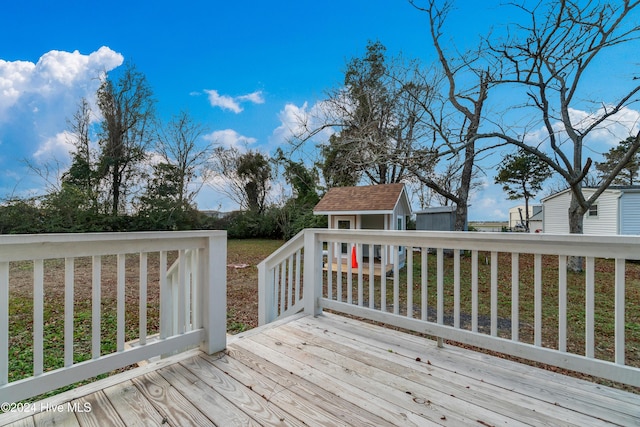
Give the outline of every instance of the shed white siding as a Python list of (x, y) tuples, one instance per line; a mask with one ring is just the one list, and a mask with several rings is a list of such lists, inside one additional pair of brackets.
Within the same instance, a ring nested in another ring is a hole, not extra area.
[(635, 235), (640, 235), (640, 191), (636, 191), (632, 192), (628, 191), (623, 193), (622, 197), (620, 199), (620, 234)]
[(544, 215), (543, 220), (543, 232), (553, 234), (569, 234), (568, 215), (568, 209), (570, 202), (570, 192), (564, 192), (553, 197), (543, 200), (543, 211)]
[[(584, 217), (583, 230), (584, 234), (607, 235), (616, 235), (618, 232), (618, 219), (620, 191), (614, 190), (606, 190), (600, 195), (595, 203), (597, 206), (597, 216), (591, 216), (587, 213)], [(586, 189), (583, 191), (587, 199), (594, 193), (594, 190)]]
[[(627, 187), (615, 187), (605, 190), (596, 201), (597, 209), (597, 216), (584, 215), (584, 234), (607, 235), (623, 234), (628, 235), (640, 235), (640, 186), (629, 186)], [(567, 210), (569, 206), (571, 197), (570, 192), (567, 190), (543, 199), (544, 218), (543, 227), (545, 233), (564, 234), (569, 232)], [(584, 193), (587, 198), (593, 194), (596, 189), (584, 188)]]

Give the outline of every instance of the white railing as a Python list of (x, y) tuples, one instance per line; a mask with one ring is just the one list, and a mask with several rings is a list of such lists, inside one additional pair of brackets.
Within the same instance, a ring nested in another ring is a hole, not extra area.
[[(0, 402), (13, 402), (43, 393), (160, 355), (174, 353), (197, 345), (209, 354), (226, 348), (226, 231), (191, 231), (187, 232), (103, 233), (0, 236)], [(26, 269), (31, 271), (33, 315), (32, 375), (9, 382), (10, 359), (16, 356), (9, 351), (10, 333), (12, 299), (15, 270)], [(109, 286), (103, 264), (114, 256), (116, 260), (115, 284), (117, 296), (116, 321), (116, 351), (105, 354), (101, 327), (105, 314), (100, 307), (105, 303), (103, 290)], [(79, 322), (74, 313), (74, 291), (89, 288), (91, 297), (90, 335), (91, 359), (74, 363), (76, 341), (84, 337), (74, 336), (74, 322)], [(44, 305), (65, 308), (54, 316), (64, 318), (63, 367), (48, 367), (49, 345), (44, 335), (45, 322), (53, 320), (44, 311)], [(148, 291), (160, 288), (159, 329), (157, 336), (148, 336)], [(127, 307), (127, 293), (134, 291), (139, 295), (136, 308)], [(138, 325), (126, 324), (125, 311), (138, 312)], [(134, 345), (126, 345), (126, 333), (136, 326), (138, 330)], [(158, 263), (157, 279), (149, 281), (150, 259)], [(137, 279), (127, 278), (127, 267), (131, 262), (139, 272)], [(79, 264), (86, 264), (88, 260), (90, 274), (76, 274)], [(57, 275), (56, 270), (65, 270), (59, 283), (50, 283)], [(168, 257), (178, 256), (174, 264), (168, 269)], [(49, 292), (63, 287), (64, 292)], [(57, 297), (62, 301), (50, 301)]]
[[(323, 308), (380, 322), (433, 336), (440, 341), (449, 340), (535, 361), (640, 387), (640, 322), (636, 305), (640, 282), (636, 266), (627, 262), (640, 260), (640, 238), (631, 236), (548, 235), (544, 234), (343, 230), (306, 230), (260, 265), (261, 323), (302, 310), (315, 315), (320, 314)], [(566, 270), (571, 257), (584, 257), (584, 273), (574, 273)], [(301, 290), (292, 291), (291, 281), (302, 283)], [(350, 248), (355, 248), (357, 268), (353, 265)], [(303, 269), (290, 267), (293, 263), (298, 265), (303, 254)], [(400, 254), (407, 254), (404, 268), (400, 260)], [(391, 265), (379, 260), (392, 259)]]
[(302, 267), (301, 262), (304, 250), (304, 232), (300, 232), (283, 246), (277, 250), (266, 259), (258, 264), (258, 291), (259, 305), (258, 320), (260, 325), (269, 323), (279, 318), (294, 314), (304, 309), (301, 291), (302, 287)]

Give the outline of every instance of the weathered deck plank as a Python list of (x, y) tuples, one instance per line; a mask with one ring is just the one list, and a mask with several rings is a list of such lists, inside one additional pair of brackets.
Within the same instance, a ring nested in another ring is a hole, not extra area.
[(250, 388), (233, 378), (231, 373), (221, 371), (212, 364), (208, 362), (209, 358), (195, 357), (182, 362), (182, 365), (191, 371), (194, 375), (214, 389), (227, 399), (238, 406), (249, 415), (263, 425), (278, 426), (295, 426), (302, 427), (304, 424), (276, 406), (271, 404)]
[(226, 352), (211, 355), (195, 352), (163, 360), (51, 398), (43, 402), (40, 413), (0, 415), (0, 426), (92, 425), (214, 425), (317, 426), (370, 425), (374, 426), (475, 425), (611, 425), (640, 426), (640, 394), (634, 394), (449, 345), (442, 350), (429, 340), (330, 314), (317, 317), (298, 316), (230, 338)]
[(123, 420), (126, 420), (127, 425), (135, 425), (139, 426), (154, 425), (161, 425), (163, 419), (148, 399), (147, 400), (132, 382), (127, 380), (119, 384), (104, 389), (104, 392), (115, 409), (120, 415)]
[[(251, 386), (252, 378), (261, 375), (261, 384), (267, 386), (260, 390), (263, 398), (269, 402), (277, 405), (291, 413), (308, 424), (317, 425), (374, 425), (378, 418), (368, 414), (363, 415), (363, 411), (359, 408), (339, 399), (335, 395), (328, 393), (314, 382), (299, 376), (289, 369), (285, 369), (264, 358), (262, 353), (258, 358), (253, 352), (248, 352), (243, 349), (235, 349), (230, 351), (230, 358), (232, 363), (239, 362), (246, 365), (239, 370), (250, 377), (245, 379)], [(274, 377), (276, 381), (269, 380)], [(247, 372), (248, 367), (252, 372)]]
[[(227, 400), (214, 389), (202, 381), (184, 367), (178, 364), (170, 366), (158, 371), (168, 382), (201, 412), (206, 413), (209, 419), (217, 426), (259, 426), (259, 424), (245, 413), (238, 410), (239, 406)], [(209, 408), (216, 408), (216, 411), (210, 411)]]
[[(375, 390), (377, 396), (387, 401), (383, 404), (396, 406), (400, 412), (415, 414), (425, 419), (415, 421), (419, 425), (428, 421), (436, 423), (443, 419), (461, 425), (470, 424), (478, 420), (492, 424), (499, 423), (505, 425), (518, 425), (516, 420), (500, 416), (482, 408), (471, 408), (467, 402), (463, 402), (453, 396), (435, 389), (431, 389), (397, 376), (397, 372), (393, 373), (386, 372), (377, 365), (366, 364), (354, 359), (357, 355), (357, 350), (348, 356), (329, 350), (322, 349), (315, 344), (302, 344), (284, 334), (279, 333), (269, 336), (261, 336), (254, 338), (266, 347), (274, 340), (282, 343), (275, 352), (274, 358), (288, 357), (285, 363), (298, 364), (302, 363), (321, 371), (331, 377), (330, 381), (344, 381), (360, 389), (359, 395), (364, 401), (371, 390)], [(304, 353), (298, 354), (300, 350), (297, 346), (308, 346)], [(263, 355), (265, 350), (261, 347), (260, 351)], [(397, 366), (392, 369), (396, 371)]]
[(110, 427), (108, 426), (119, 427), (126, 426), (126, 424), (112, 405), (103, 391), (99, 391), (76, 400), (72, 404), (72, 411), (75, 413), (79, 423), (82, 427)]
[(168, 422), (172, 425), (181, 426), (214, 426), (210, 419), (205, 416), (186, 398), (181, 394), (157, 372), (152, 372), (132, 380), (143, 394), (154, 406), (163, 417), (163, 423)]
[[(433, 343), (416, 336), (405, 334), (394, 334), (373, 325), (365, 324), (341, 317), (326, 317), (321, 325), (314, 323), (312, 318), (303, 321), (309, 330), (321, 328), (326, 330), (327, 324), (336, 326), (332, 331), (338, 334), (335, 341), (348, 343), (357, 338), (360, 343), (367, 343), (380, 350), (384, 350), (383, 344), (387, 344), (387, 348), (404, 355), (409, 359), (420, 357), (424, 359), (434, 355), (430, 361), (432, 367), (439, 367), (454, 374), (453, 378), (464, 378), (514, 392), (509, 401), (514, 403), (522, 396), (548, 405), (535, 408), (536, 412), (545, 410), (554, 414), (566, 407), (576, 420), (585, 419), (592, 419), (595, 413), (607, 420), (609, 416), (620, 421), (625, 425), (633, 425), (638, 422), (639, 411), (635, 408), (640, 404), (640, 395), (629, 393), (590, 382), (540, 369), (533, 369), (526, 365), (450, 346), (443, 352), (438, 350)], [(351, 332), (356, 324), (359, 328), (357, 335)], [(586, 413), (586, 418), (578, 415)]]

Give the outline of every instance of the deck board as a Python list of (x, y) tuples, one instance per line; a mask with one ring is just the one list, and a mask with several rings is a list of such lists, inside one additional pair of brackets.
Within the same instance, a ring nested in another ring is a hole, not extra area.
[[(539, 407), (536, 411), (550, 409), (554, 414), (559, 408), (568, 407), (573, 412), (588, 414), (587, 419), (592, 418), (594, 411), (606, 417), (608, 413), (626, 423), (638, 422), (638, 411), (635, 406), (640, 404), (640, 396), (579, 379), (540, 369), (533, 369), (529, 366), (480, 353), (467, 351), (456, 347), (448, 346), (446, 352), (440, 352), (430, 362), (432, 367), (440, 367), (454, 374), (454, 377), (464, 378), (514, 392), (510, 400), (525, 396), (552, 405)], [(385, 330), (375, 326), (354, 321), (341, 317), (330, 317), (320, 326), (325, 329), (328, 324), (335, 325), (336, 341), (349, 343), (357, 337), (359, 343), (368, 343), (375, 348), (384, 349), (381, 345), (386, 342), (388, 348), (405, 355), (409, 359), (430, 357), (424, 355), (438, 351), (433, 342), (408, 334), (390, 334)], [(302, 323), (310, 330), (319, 326), (306, 318)], [(357, 325), (360, 329), (357, 335), (351, 332), (351, 327)], [(363, 337), (362, 328), (368, 332)]]
[(104, 389), (104, 392), (115, 409), (120, 415), (123, 420), (126, 420), (128, 425), (137, 425), (141, 426), (150, 425), (161, 425), (163, 419), (148, 399), (147, 400), (132, 382), (127, 380), (119, 384)]
[(44, 409), (63, 404), (76, 410), (50, 410), (22, 415), (13, 413), (0, 415), (0, 426), (90, 425), (195, 425), (336, 426), (353, 425), (390, 426), (461, 425), (508, 426), (529, 425), (609, 425), (640, 426), (640, 394), (631, 393), (449, 345), (439, 348), (430, 340), (331, 314), (316, 318), (300, 315), (229, 338), (227, 351), (213, 355), (192, 352), (150, 364), (65, 393), (45, 402)]

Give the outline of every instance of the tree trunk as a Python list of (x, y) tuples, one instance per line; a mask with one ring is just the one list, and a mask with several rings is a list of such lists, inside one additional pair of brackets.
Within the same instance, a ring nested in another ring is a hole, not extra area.
[[(583, 234), (584, 209), (580, 205), (575, 194), (572, 193), (570, 206), (568, 212), (569, 230), (570, 234)], [(568, 260), (568, 269), (575, 272), (580, 272), (584, 270), (584, 257), (571, 256)]]
[(468, 211), (467, 207), (467, 203), (458, 203), (456, 206), (456, 214), (454, 226), (455, 231), (466, 231), (467, 219)]

